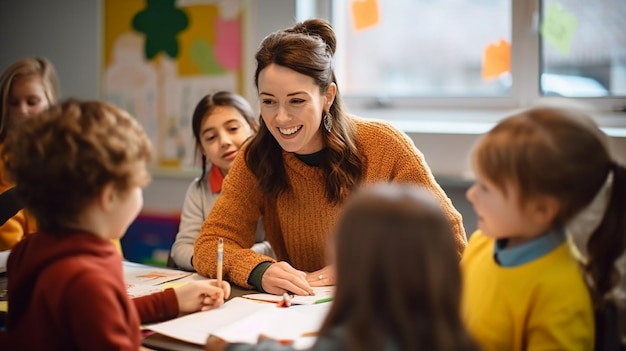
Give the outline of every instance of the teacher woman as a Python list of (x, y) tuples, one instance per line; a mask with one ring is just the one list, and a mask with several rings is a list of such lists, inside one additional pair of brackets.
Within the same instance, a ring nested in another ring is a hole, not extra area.
[[(255, 82), (260, 103), (260, 127), (258, 133), (243, 146), (223, 184), (222, 193), (203, 225), (194, 246), (194, 268), (201, 274), (211, 277), (216, 275), (218, 238), (224, 239), (223, 268), (224, 279), (240, 286), (276, 294), (287, 292), (303, 295), (312, 294), (312, 287), (334, 284), (335, 275), (332, 265), (327, 266), (324, 253), (342, 204), (352, 191), (361, 184), (381, 181), (415, 183), (424, 186), (436, 196), (450, 221), (460, 256), (467, 242), (461, 216), (434, 178), (421, 153), (407, 136), (384, 121), (368, 120), (347, 114), (344, 110), (333, 69), (333, 57), (336, 47), (335, 35), (328, 21), (313, 19), (267, 35), (256, 54)], [(258, 216), (262, 216), (267, 238), (275, 252), (276, 259), (256, 253), (248, 248), (254, 245)], [(393, 240), (393, 232), (389, 232), (389, 240)]]

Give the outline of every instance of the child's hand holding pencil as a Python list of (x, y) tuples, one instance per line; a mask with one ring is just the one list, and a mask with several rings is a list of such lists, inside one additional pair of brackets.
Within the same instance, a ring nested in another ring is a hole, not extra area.
[(224, 301), (230, 296), (231, 291), (231, 287), (229, 283), (225, 281), (221, 281), (221, 286), (218, 286), (217, 280), (210, 280), (196, 281), (190, 282), (182, 286), (177, 287), (174, 289), (178, 301), (179, 309), (179, 313), (188, 313), (213, 309), (223, 305)]

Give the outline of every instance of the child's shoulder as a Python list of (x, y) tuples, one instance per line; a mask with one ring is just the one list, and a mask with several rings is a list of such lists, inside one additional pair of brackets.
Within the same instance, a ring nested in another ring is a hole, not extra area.
[(481, 230), (477, 230), (471, 234), (468, 239), (468, 243), (465, 252), (471, 252), (483, 250), (487, 247), (492, 247), (494, 243), (494, 239), (491, 238), (483, 234)]

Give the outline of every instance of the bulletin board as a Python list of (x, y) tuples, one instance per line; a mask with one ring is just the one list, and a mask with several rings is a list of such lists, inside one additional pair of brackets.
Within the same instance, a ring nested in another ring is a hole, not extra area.
[(194, 165), (194, 142), (191, 130), (191, 118), (196, 104), (204, 95), (220, 90), (228, 90), (242, 94), (243, 79), (242, 64), (244, 12), (240, 0), (103, 0), (103, 7), (103, 50), (102, 88), (104, 99), (130, 112), (144, 127), (154, 146), (154, 162), (157, 166), (178, 169)]

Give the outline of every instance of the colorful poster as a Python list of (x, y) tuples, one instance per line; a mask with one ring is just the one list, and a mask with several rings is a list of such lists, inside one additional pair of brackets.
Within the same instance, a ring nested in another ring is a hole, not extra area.
[(130, 112), (144, 127), (153, 143), (155, 164), (166, 167), (192, 166), (194, 162), (194, 142), (191, 130), (191, 117), (196, 104), (204, 95), (220, 90), (227, 90), (242, 93), (242, 51), (243, 11), (238, 0), (219, 1), (213, 0), (104, 0), (103, 80), (103, 98)]

